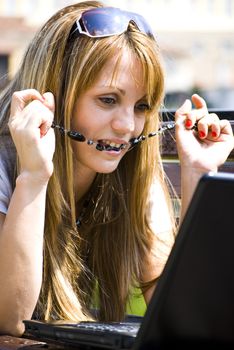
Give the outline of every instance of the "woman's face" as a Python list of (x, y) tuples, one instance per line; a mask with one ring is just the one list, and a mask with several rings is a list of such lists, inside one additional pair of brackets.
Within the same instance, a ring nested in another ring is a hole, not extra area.
[(90, 146), (85, 142), (72, 141), (75, 158), (75, 165), (79, 172), (89, 175), (99, 173), (111, 173), (116, 169), (120, 161), (127, 151), (126, 149), (117, 149), (122, 144), (127, 144), (131, 138), (139, 136), (143, 130), (145, 122), (145, 113), (148, 109), (148, 105), (146, 99), (146, 91), (143, 80), (142, 68), (138, 60), (131, 57), (127, 54), (123, 54), (116, 79), (114, 83), (111, 82), (115, 65), (116, 58), (112, 59), (106, 64), (92, 87), (79, 97), (76, 103), (72, 120), (72, 130), (76, 130), (83, 134), (86, 138), (102, 144), (108, 144), (115, 147), (113, 150), (98, 151), (94, 145)]

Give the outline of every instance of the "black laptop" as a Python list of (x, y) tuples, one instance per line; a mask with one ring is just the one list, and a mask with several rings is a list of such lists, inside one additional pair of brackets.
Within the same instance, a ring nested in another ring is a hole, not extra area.
[(137, 350), (144, 349), (165, 349), (177, 345), (181, 348), (192, 349), (203, 345), (221, 349), (234, 347), (234, 174), (222, 173), (208, 173), (201, 178), (180, 228), (174, 245), (144, 318), (130, 317), (125, 322), (113, 323), (83, 322), (79, 324), (65, 321), (51, 322), (43, 322), (32, 320), (25, 320), (26, 335), (32, 335), (39, 339), (52, 339), (76, 348), (131, 349)]

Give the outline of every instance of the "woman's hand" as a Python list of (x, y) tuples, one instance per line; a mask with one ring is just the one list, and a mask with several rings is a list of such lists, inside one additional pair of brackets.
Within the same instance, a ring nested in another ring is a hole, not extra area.
[[(192, 96), (192, 101), (196, 109), (192, 109), (192, 104), (190, 100), (186, 100), (184, 104), (176, 111), (176, 120), (177, 124), (176, 129), (176, 135), (177, 145), (181, 166), (195, 170), (201, 173), (212, 171), (217, 171), (217, 168), (224, 163), (234, 146), (234, 139), (232, 129), (229, 120), (220, 120), (216, 114), (210, 113), (209, 115), (205, 100), (196, 94)], [(193, 129), (196, 122), (197, 130)]]
[(186, 100), (184, 104), (176, 111), (176, 138), (177, 146), (181, 167), (181, 213), (180, 218), (183, 218), (192, 197), (195, 189), (200, 178), (203, 174), (212, 171), (216, 172), (219, 166), (224, 163), (234, 146), (234, 139), (231, 126), (229, 120), (220, 120), (216, 114), (209, 114), (205, 100), (195, 93), (191, 99), (196, 109), (192, 109), (192, 104), (190, 100)]
[(11, 112), (8, 125), (14, 142), (16, 147), (20, 162), (20, 173), (32, 174), (35, 178), (37, 180), (47, 181), (53, 172), (53, 165), (52, 160), (55, 148), (55, 138), (53, 129), (50, 128), (54, 117), (54, 112), (55, 106), (53, 94), (48, 92), (42, 95), (37, 90), (31, 89), (26, 90), (15, 92), (12, 97)]

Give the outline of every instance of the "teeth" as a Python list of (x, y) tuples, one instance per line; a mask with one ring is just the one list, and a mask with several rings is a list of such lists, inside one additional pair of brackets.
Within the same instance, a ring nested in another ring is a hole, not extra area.
[(103, 140), (102, 142), (107, 145), (110, 145), (112, 147), (116, 147), (117, 148), (121, 147), (122, 144), (115, 143), (108, 140)]
[(120, 147), (120, 144), (112, 143), (110, 143), (110, 146), (113, 147)]

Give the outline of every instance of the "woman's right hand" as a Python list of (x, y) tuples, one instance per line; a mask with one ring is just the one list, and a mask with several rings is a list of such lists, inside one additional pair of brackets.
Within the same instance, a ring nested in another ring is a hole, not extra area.
[(51, 126), (54, 116), (55, 105), (53, 93), (47, 92), (42, 95), (36, 90), (32, 89), (23, 90), (15, 92), (12, 97), (11, 108), (11, 112), (8, 125), (14, 142), (16, 147), (20, 162), (20, 174), (32, 174), (35, 178), (35, 180), (43, 181), (47, 181), (53, 172), (53, 163), (52, 161), (55, 148), (55, 138), (54, 131)]

